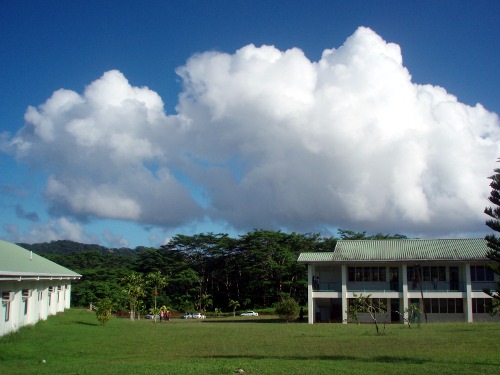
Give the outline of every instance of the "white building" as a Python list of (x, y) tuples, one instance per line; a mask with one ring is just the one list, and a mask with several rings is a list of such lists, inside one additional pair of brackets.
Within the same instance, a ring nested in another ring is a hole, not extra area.
[(10, 332), (18, 330), (21, 326), (33, 324), (70, 307), (71, 280), (79, 279), (81, 275), (33, 253), (17, 245), (0, 240), (0, 289), (2, 300), (0, 308), (0, 336)]
[[(498, 278), (487, 266), (489, 260), (486, 256), (488, 249), (485, 239), (459, 239), (419, 240), (402, 239), (398, 240), (339, 240), (333, 252), (301, 253), (297, 262), (308, 265), (308, 322), (348, 322), (349, 301), (357, 296), (364, 295), (380, 301), (386, 307), (388, 320), (394, 323), (403, 322), (408, 315), (405, 311), (412, 304), (418, 306), (422, 312), (419, 317), (423, 322), (426, 315), (428, 322), (461, 321), (469, 322), (488, 321), (500, 321), (500, 317), (493, 317), (488, 313), (493, 301), (483, 290), (495, 290)], [(370, 321), (370, 316), (361, 314), (361, 320)]]

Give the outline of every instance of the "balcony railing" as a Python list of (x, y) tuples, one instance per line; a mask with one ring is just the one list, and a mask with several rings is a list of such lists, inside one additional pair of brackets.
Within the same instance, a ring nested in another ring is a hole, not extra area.
[(472, 282), (471, 285), (472, 291), (490, 291), (495, 290), (497, 289), (497, 285), (496, 282), (492, 281), (488, 281), (484, 282)]
[(408, 291), (418, 291), (422, 290), (424, 292), (454, 292), (458, 291), (462, 292), (466, 290), (466, 283), (453, 281), (452, 282), (436, 281), (425, 281), (421, 283), (417, 283), (411, 282), (408, 286)]
[[(423, 281), (420, 288), (420, 283), (409, 283), (408, 288), (408, 292), (418, 292), (422, 289), (423, 292), (452, 292), (457, 291), (462, 292), (466, 290), (466, 284), (463, 282), (437, 282)], [(398, 283), (392, 282), (348, 282), (346, 286), (348, 291), (353, 292), (389, 292), (400, 291), (401, 287)], [(313, 290), (317, 292), (329, 292), (334, 291), (339, 293), (342, 289), (342, 283), (338, 282), (322, 282), (313, 286)], [(473, 291), (491, 290), (496, 289), (496, 282), (472, 282), (471, 286)]]
[(340, 292), (342, 289), (342, 283), (338, 282), (321, 282), (315, 286), (313, 286), (313, 290), (316, 291), (333, 291)]

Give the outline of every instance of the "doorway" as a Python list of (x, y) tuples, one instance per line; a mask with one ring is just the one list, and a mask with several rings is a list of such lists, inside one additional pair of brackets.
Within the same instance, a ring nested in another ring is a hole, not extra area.
[(401, 319), (399, 312), (400, 306), (400, 301), (399, 299), (395, 299), (393, 298), (390, 303), (391, 309), (391, 323), (400, 323)]
[(449, 267), (450, 277), (450, 290), (459, 290), (459, 268), (455, 266), (451, 267)]

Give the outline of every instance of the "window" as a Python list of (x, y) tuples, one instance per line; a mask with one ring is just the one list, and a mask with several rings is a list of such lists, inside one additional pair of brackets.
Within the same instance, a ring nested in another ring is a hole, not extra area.
[(348, 267), (348, 281), (354, 282), (386, 282), (386, 267)]
[(11, 291), (4, 291), (6, 292), (2, 292), (2, 305), (4, 308), (4, 321), (7, 322), (10, 320), (10, 311), (11, 301), (12, 301), (14, 297), (14, 293)]
[(23, 289), (22, 292), (22, 301), (24, 309), (24, 315), (27, 315), (28, 311), (28, 301), (32, 294), (31, 290), (29, 289)]
[(10, 317), (10, 301), (6, 302), (4, 302), (2, 303), (4, 307), (5, 311), (3, 312), (5, 313), (4, 317), (4, 321), (7, 322), (9, 321)]
[(492, 309), (492, 299), (490, 298), (474, 298), (476, 299), (472, 299), (472, 312), (475, 313), (491, 313)]
[[(426, 282), (435, 281), (446, 281), (446, 268), (443, 266), (422, 266), (421, 269), (423, 281), (428, 281)], [(418, 271), (417, 267), (412, 267), (412, 280), (414, 276), (414, 278), (418, 279)]]
[(348, 270), (348, 281), (355, 281), (355, 268), (353, 267), (349, 267)]
[(439, 305), (440, 313), (448, 313), (448, 308), (447, 310), (448, 305), (447, 303), (447, 299), (443, 298), (440, 298), (439, 301)]
[(479, 266), (472, 266), (470, 267), (471, 277), (471, 281), (475, 282), (490, 281), (494, 281), (494, 274), (492, 270), (488, 267), (483, 265)]
[(427, 313), (437, 313), (444, 314), (448, 313), (450, 314), (459, 313), (463, 313), (463, 300), (459, 298), (450, 298), (448, 299), (444, 298), (439, 299), (424, 299), (424, 308)]

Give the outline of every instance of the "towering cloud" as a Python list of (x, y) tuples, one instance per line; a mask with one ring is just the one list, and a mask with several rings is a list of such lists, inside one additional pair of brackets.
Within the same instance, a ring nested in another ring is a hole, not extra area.
[(124, 219), (153, 224), (175, 226), (206, 218), (228, 223), (238, 229), (279, 228), (301, 231), (314, 231), (333, 226), (377, 231), (437, 235), (479, 230), (485, 220), (482, 213), (489, 192), (487, 176), (491, 174), (499, 155), (500, 123), (498, 116), (479, 105), (472, 107), (461, 103), (443, 88), (413, 83), (403, 61), (399, 46), (386, 42), (369, 28), (359, 28), (339, 49), (326, 49), (318, 62), (312, 62), (298, 49), (281, 51), (271, 46), (246, 46), (232, 54), (208, 52), (193, 56), (177, 71), (183, 82), (176, 115), (166, 116), (160, 96), (146, 88), (133, 87), (120, 72), (110, 71), (88, 86), (82, 95), (66, 90), (58, 90), (40, 107), (27, 109), (25, 127), (9, 141), (9, 149), (22, 161), (44, 169), (50, 175), (45, 192), (53, 211), (85, 218), (95, 217)]

